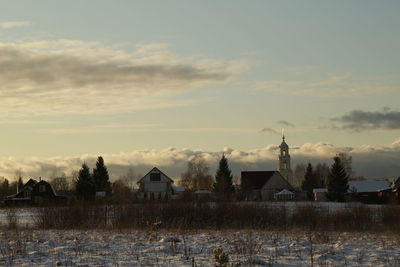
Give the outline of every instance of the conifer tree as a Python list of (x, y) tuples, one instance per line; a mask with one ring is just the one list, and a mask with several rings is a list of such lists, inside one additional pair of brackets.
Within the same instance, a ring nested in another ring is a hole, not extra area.
[(78, 177), (76, 183), (76, 191), (78, 198), (86, 200), (93, 200), (95, 196), (95, 184), (90, 174), (90, 170), (86, 164), (84, 163), (79, 171)]
[(334, 162), (332, 166), (331, 167), (328, 180), (328, 191), (327, 195), (326, 195), (329, 200), (334, 201), (343, 202), (345, 199), (345, 194), (348, 190), (348, 175), (345, 170), (343, 166), (339, 157), (334, 157)]
[(9, 183), (8, 179), (4, 178), (4, 180), (1, 185), (0, 196), (3, 197), (8, 195), (9, 193)]
[(302, 185), (302, 189), (307, 192), (307, 194), (309, 199), (312, 197), (313, 189), (318, 187), (318, 180), (313, 170), (311, 163), (308, 163), (308, 164), (304, 178)]
[(93, 177), (96, 187), (96, 191), (103, 191), (107, 193), (107, 196), (110, 192), (110, 188), (109, 176), (107, 168), (104, 163), (103, 157), (99, 156), (96, 163), (96, 167), (93, 170)]
[(233, 185), (232, 183), (233, 177), (229, 168), (228, 162), (227, 159), (224, 154), (223, 155), (219, 163), (219, 167), (216, 173), (215, 179), (214, 190), (217, 194), (218, 198), (221, 200), (227, 200), (232, 196), (233, 190)]

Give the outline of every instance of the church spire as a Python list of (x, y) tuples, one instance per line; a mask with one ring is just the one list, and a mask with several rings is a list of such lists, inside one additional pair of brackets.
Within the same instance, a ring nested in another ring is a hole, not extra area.
[(293, 184), (293, 173), (291, 169), (291, 161), (289, 151), (289, 147), (285, 141), (285, 137), (282, 129), (282, 142), (280, 146), (279, 145), (280, 150), (279, 161), (279, 171), (286, 179), (290, 184)]

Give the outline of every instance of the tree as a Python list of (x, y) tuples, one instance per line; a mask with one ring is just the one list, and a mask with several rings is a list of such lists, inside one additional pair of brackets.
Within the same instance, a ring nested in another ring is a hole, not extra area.
[(334, 157), (334, 162), (332, 166), (331, 166), (327, 187), (328, 191), (327, 194), (327, 198), (332, 201), (344, 202), (345, 198), (345, 194), (348, 190), (348, 178), (349, 178), (345, 170), (339, 157)]
[(24, 185), (23, 181), (21, 176), (20, 175), (17, 182), (18, 192), (21, 191), (21, 190)]
[(305, 191), (307, 191), (308, 198), (311, 198), (313, 193), (313, 189), (318, 187), (319, 186), (319, 182), (317, 177), (313, 171), (313, 169), (311, 163), (308, 163), (308, 164), (304, 178), (302, 185), (302, 189)]
[(203, 157), (197, 156), (189, 160), (187, 164), (187, 171), (181, 175), (180, 185), (184, 186), (187, 190), (191, 191), (195, 191), (201, 189), (212, 190), (213, 186), (213, 182), (214, 182), (212, 177), (209, 173), (209, 168), (205, 161)]
[(229, 167), (227, 159), (224, 154), (223, 155), (219, 163), (219, 167), (216, 173), (215, 179), (216, 181), (214, 185), (214, 190), (217, 194), (218, 198), (221, 200), (227, 200), (231, 197), (234, 190), (233, 187), (232, 182), (233, 178), (230, 170)]
[(96, 163), (96, 167), (93, 170), (93, 178), (95, 183), (96, 189), (96, 191), (103, 191), (107, 193), (108, 196), (111, 191), (111, 189), (109, 180), (109, 176), (107, 168), (104, 164), (104, 159), (100, 156), (99, 156)]
[(350, 157), (348, 153), (338, 153), (337, 156), (340, 160), (342, 165), (348, 176), (350, 180), (354, 178), (355, 174), (353, 171), (352, 166), (352, 157), (351, 155)]
[(65, 193), (69, 191), (69, 185), (68, 180), (65, 174), (64, 172), (61, 177), (53, 177), (50, 182), (56, 191), (59, 192)]
[(8, 179), (7, 179), (3, 177), (2, 178), (4, 179), (2, 183), (1, 182), (0, 196), (3, 197), (7, 196), (9, 193), (9, 183)]
[(96, 191), (95, 186), (95, 184), (90, 174), (90, 170), (86, 164), (84, 163), (79, 171), (77, 180), (76, 181), (76, 191), (78, 198), (86, 200), (93, 200), (95, 196)]
[(118, 179), (112, 185), (113, 190), (114, 192), (113, 197), (113, 201), (116, 203), (120, 204), (127, 203), (132, 200), (132, 197), (131, 190), (127, 183), (126, 184), (126, 180)]
[(19, 169), (15, 171), (15, 179), (17, 182), (16, 187), (17, 185), (17, 192), (19, 192), (22, 188), (24, 184), (22, 178), (22, 171), (23, 170)]
[[(138, 179), (142, 177), (138, 175), (140, 174), (136, 174), (134, 169), (132, 168), (134, 167), (129, 167), (125, 175), (121, 175), (119, 178), (119, 180), (123, 181), (123, 183), (131, 189), (133, 189)], [(116, 191), (114, 190), (113, 190), (114, 192)]]
[(316, 167), (315, 168), (315, 173), (314, 171), (317, 181), (318, 179), (318, 187), (325, 188), (328, 180), (329, 174), (329, 168), (327, 164), (325, 163), (318, 163)]
[(305, 164), (301, 163), (302, 164), (297, 164), (295, 168), (294, 175), (294, 182), (293, 186), (300, 188), (304, 179), (306, 170), (306, 168)]

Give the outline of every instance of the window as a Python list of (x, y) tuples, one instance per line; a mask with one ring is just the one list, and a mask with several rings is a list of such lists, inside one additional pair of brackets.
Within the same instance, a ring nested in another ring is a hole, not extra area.
[(39, 188), (39, 192), (45, 192), (46, 190), (46, 186), (44, 185), (40, 185)]
[(31, 192), (29, 190), (25, 190), (24, 193), (24, 197), (26, 198), (30, 198), (31, 196)]
[(150, 181), (154, 182), (155, 181), (161, 181), (161, 177), (160, 173), (151, 173), (150, 176)]

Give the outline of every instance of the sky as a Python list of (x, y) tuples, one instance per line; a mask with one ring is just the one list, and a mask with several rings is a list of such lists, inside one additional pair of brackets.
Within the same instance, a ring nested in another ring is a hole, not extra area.
[(187, 161), (196, 156), (206, 157), (213, 173), (223, 152), (227, 155), (236, 176), (243, 170), (276, 170), (278, 150), (283, 130), (291, 150), (292, 164), (311, 162), (331, 162), (336, 153), (345, 152), (352, 156), (356, 173), (369, 178), (392, 177), (400, 176), (400, 32), (399, 1), (233, 1), (76, 1), (18, 1), (0, 1), (0, 175), (13, 179), (16, 170), (21, 170), (25, 177), (46, 177), (73, 172), (84, 162), (93, 165), (97, 156), (102, 154), (114, 180), (132, 167), (139, 174), (156, 165), (175, 178), (185, 171)]

